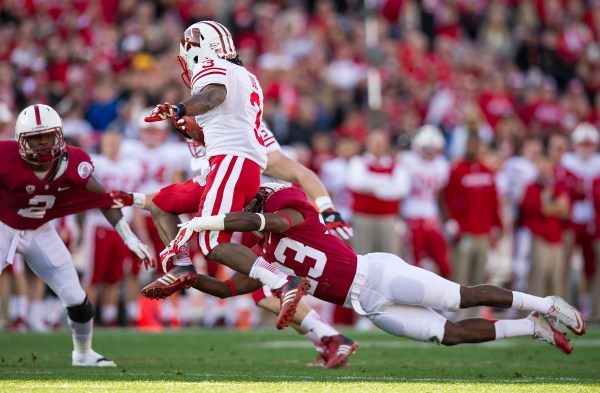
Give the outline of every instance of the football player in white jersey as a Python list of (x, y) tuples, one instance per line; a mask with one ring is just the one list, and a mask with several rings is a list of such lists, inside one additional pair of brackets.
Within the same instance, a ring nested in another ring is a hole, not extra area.
[(438, 198), (440, 190), (446, 185), (450, 170), (448, 161), (441, 154), (444, 144), (444, 139), (439, 129), (432, 125), (425, 125), (419, 129), (412, 142), (412, 152), (408, 152), (402, 155), (402, 163), (409, 173), (411, 187), (402, 207), (402, 213), (410, 232), (414, 262), (418, 267), (424, 255), (429, 256), (438, 267), (440, 276), (450, 278), (451, 268), (448, 246), (443, 234), (438, 205)]
[[(191, 90), (191, 97), (176, 105), (165, 103), (157, 105), (145, 121), (152, 122), (184, 116), (194, 116), (197, 123), (203, 130), (207, 156), (210, 162), (210, 169), (198, 211), (201, 217), (241, 210), (249, 203), (260, 187), (260, 176), (267, 164), (267, 155), (264, 142), (259, 132), (262, 119), (263, 105), (263, 93), (256, 77), (244, 68), (236, 52), (231, 33), (220, 23), (212, 21), (202, 21), (193, 24), (186, 29), (181, 40), (179, 61), (183, 69), (182, 77)], [(310, 285), (306, 279), (297, 277), (288, 278), (281, 272), (275, 272), (261, 257), (252, 265), (231, 264), (231, 268), (272, 283), (281, 289), (282, 298), (286, 299), (280, 313), (283, 322), (288, 322), (295, 310), (297, 303)], [(163, 260), (165, 267), (173, 265), (166, 274), (146, 287), (144, 291), (152, 291), (156, 297), (166, 297), (182, 288), (189, 288), (196, 281), (196, 273), (186, 245), (165, 251)], [(206, 231), (198, 234), (200, 249), (205, 258), (212, 259), (213, 251), (221, 244), (230, 244), (232, 233), (224, 231)], [(242, 247), (239, 252), (252, 252)], [(274, 279), (273, 274), (280, 277), (285, 279)]]

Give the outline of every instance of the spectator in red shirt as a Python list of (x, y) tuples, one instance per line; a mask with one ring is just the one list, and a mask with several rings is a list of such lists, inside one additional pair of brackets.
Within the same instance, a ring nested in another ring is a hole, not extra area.
[(454, 256), (454, 280), (462, 285), (472, 285), (477, 282), (484, 282), (490, 244), (490, 237), (493, 229), (501, 227), (498, 196), (495, 181), (495, 175), (489, 168), (484, 165), (480, 156), (481, 144), (478, 136), (474, 133), (469, 133), (466, 156), (454, 164), (450, 174), (448, 184), (444, 190), (448, 213), (450, 219), (446, 224), (447, 233), (455, 239)]
[(548, 156), (539, 156), (536, 163), (538, 174), (537, 180), (529, 184), (525, 191), (521, 207), (521, 215), (523, 224), (532, 234), (531, 263), (529, 278), (528, 292), (542, 296), (546, 294), (555, 293), (562, 297), (565, 293), (566, 273), (563, 262), (564, 248), (562, 243), (563, 221), (569, 219), (570, 205), (566, 189), (557, 179), (554, 170), (554, 165)]

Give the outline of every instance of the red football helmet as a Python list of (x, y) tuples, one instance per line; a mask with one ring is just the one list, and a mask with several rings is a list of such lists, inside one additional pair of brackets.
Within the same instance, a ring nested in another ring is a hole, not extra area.
[[(41, 104), (35, 104), (24, 109), (19, 115), (16, 122), (15, 132), (19, 147), (19, 152), (22, 158), (29, 163), (37, 165), (50, 163), (56, 161), (64, 152), (66, 148), (66, 144), (64, 140), (62, 119), (54, 109), (49, 106)], [(30, 144), (31, 138), (46, 134), (52, 134), (54, 137), (51, 143), (33, 147)]]

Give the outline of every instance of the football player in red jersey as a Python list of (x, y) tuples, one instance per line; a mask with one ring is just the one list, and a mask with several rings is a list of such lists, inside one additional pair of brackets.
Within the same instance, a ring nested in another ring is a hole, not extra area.
[[(118, 196), (124, 205), (132, 205), (150, 210), (166, 247), (178, 233), (179, 215), (194, 213), (199, 204), (203, 189), (202, 169), (199, 176), (186, 182), (165, 187), (152, 197), (139, 193), (113, 192), (114, 197)], [(269, 176), (300, 184), (315, 201), (324, 221), (331, 232), (346, 240), (352, 236), (352, 228), (344, 221), (336, 210), (325, 188), (315, 173), (284, 155), (280, 146), (272, 132), (263, 124), (260, 131), (267, 150), (267, 167), (264, 173)], [(317, 345), (325, 348), (317, 363), (324, 359), (326, 364), (331, 354), (338, 348), (332, 348), (333, 344), (342, 341), (355, 343), (350, 339), (343, 336), (336, 330), (324, 322), (321, 317), (306, 304), (300, 303), (301, 312), (294, 316), (296, 330)], [(193, 135), (193, 140), (187, 139), (193, 159), (201, 160), (204, 153), (201, 145), (204, 138), (202, 130), (192, 118), (186, 116), (175, 120), (175, 126), (184, 135)], [(281, 310), (280, 301), (274, 297), (272, 291), (266, 286), (251, 293), (256, 305), (276, 314)], [(155, 292), (152, 283), (141, 292), (147, 297), (154, 298), (166, 297), (164, 291)], [(346, 358), (338, 358), (338, 362), (345, 364)], [(313, 332), (317, 335), (313, 338), (309, 332)], [(208, 166), (198, 165), (199, 169)]]
[(49, 106), (38, 104), (25, 108), (16, 119), (16, 141), (0, 141), (0, 270), (13, 261), (15, 253), (23, 255), (31, 270), (48, 284), (67, 308), (69, 325), (72, 331), (74, 347), (71, 363), (75, 366), (116, 366), (115, 362), (93, 351), (91, 347), (94, 309), (81, 286), (69, 252), (54, 227), (49, 224), (50, 220), (94, 208), (100, 208), (107, 219), (115, 228), (128, 247), (147, 265), (153, 264), (147, 247), (133, 233), (125, 221), (120, 210), (111, 208), (113, 201), (92, 176), (93, 166), (88, 154), (82, 149), (66, 145), (63, 136), (62, 120), (56, 111)]
[[(299, 189), (291, 187), (283, 188), (279, 185), (263, 185), (246, 211), (207, 217), (196, 217), (183, 225), (176, 241), (185, 241), (193, 231), (221, 228), (233, 231), (261, 231), (265, 237), (254, 250), (285, 272), (307, 278), (311, 284), (310, 291), (315, 297), (350, 308), (368, 317), (375, 325), (388, 333), (421, 341), (450, 345), (485, 342), (513, 336), (529, 336), (549, 343), (567, 354), (573, 351), (565, 335), (555, 327), (560, 323), (578, 335), (585, 334), (585, 321), (580, 312), (555, 295), (543, 298), (490, 285), (461, 286), (426, 270), (408, 264), (395, 255), (384, 253), (357, 254), (341, 240), (329, 234), (318, 218), (318, 214), (308, 202), (304, 193)], [(434, 310), (454, 311), (475, 306), (489, 306), (533, 311), (527, 318), (516, 320), (491, 320), (475, 318), (452, 322)], [(262, 284), (241, 274), (234, 274), (227, 283), (208, 277), (199, 275), (195, 288), (207, 293), (223, 297), (253, 291)], [(211, 256), (220, 261), (231, 259), (239, 261), (245, 258), (253, 260), (240, 245), (227, 244)]]

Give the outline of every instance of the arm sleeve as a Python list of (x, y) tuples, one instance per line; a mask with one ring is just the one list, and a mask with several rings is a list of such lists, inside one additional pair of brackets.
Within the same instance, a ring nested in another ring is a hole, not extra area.
[(375, 196), (384, 200), (396, 200), (404, 198), (410, 192), (410, 177), (407, 170), (400, 164), (396, 164), (391, 179), (389, 177), (384, 185), (379, 186), (375, 191)]
[(389, 175), (369, 173), (365, 164), (361, 157), (353, 157), (349, 164), (346, 181), (348, 188), (356, 192), (361, 192), (373, 194), (379, 188), (386, 187), (390, 181)]

